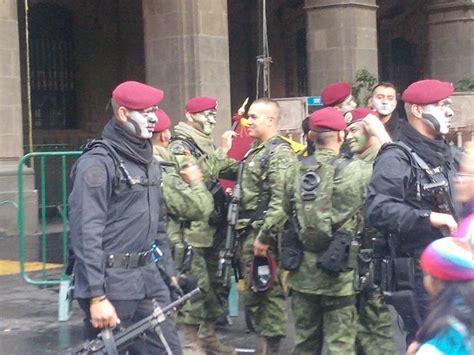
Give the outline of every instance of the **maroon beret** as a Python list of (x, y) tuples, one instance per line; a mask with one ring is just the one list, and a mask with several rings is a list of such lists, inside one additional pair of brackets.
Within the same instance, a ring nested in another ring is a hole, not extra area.
[(346, 82), (340, 82), (336, 83), (333, 83), (325, 87), (321, 92), (321, 98), (325, 106), (334, 106), (344, 101), (347, 97), (351, 95), (352, 91), (352, 88), (350, 84)]
[(190, 113), (195, 113), (217, 108), (217, 100), (214, 98), (205, 96), (201, 96), (199, 97), (195, 97), (189, 100), (186, 105), (186, 111)]
[(171, 121), (168, 115), (164, 110), (160, 109), (159, 109), (155, 111), (155, 115), (156, 115), (158, 120), (155, 125), (154, 128), (153, 133), (160, 133), (166, 130), (170, 127), (171, 123)]
[(310, 116), (309, 122), (311, 130), (316, 131), (326, 131), (330, 130), (337, 131), (342, 131), (346, 129), (346, 125), (343, 114), (335, 108), (331, 107), (327, 107), (320, 110), (313, 112)]
[(118, 85), (112, 92), (112, 97), (118, 105), (134, 110), (140, 110), (148, 108), (158, 104), (164, 98), (164, 92), (157, 88), (135, 81), (128, 81)]
[(355, 122), (363, 120), (366, 117), (370, 114), (372, 114), (376, 115), (376, 112), (371, 109), (367, 107), (360, 107), (346, 113), (344, 117), (348, 125)]
[(454, 89), (453, 85), (451, 83), (439, 81), (440, 80), (427, 79), (429, 80), (423, 80), (412, 83), (402, 94), (402, 100), (406, 102), (411, 104), (426, 105), (438, 102), (449, 97), (453, 93)]

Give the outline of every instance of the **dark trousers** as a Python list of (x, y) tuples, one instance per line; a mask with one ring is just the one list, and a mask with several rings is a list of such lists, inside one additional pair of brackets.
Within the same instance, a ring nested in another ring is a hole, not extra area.
[[(420, 268), (418, 260), (415, 264), (415, 290), (414, 288), (415, 295), (415, 300), (418, 311), (422, 321), (424, 321), (428, 313), (429, 309), (430, 298), (429, 295), (425, 289), (423, 283), (423, 273)], [(418, 328), (404, 326), (405, 330), (407, 333), (406, 337), (407, 347), (415, 339)]]
[[(111, 301), (120, 320), (120, 328), (125, 328), (152, 314), (154, 308), (152, 299), (144, 299), (146, 300), (122, 301)], [(153, 328), (146, 332), (145, 336), (137, 337), (133, 342), (126, 350), (131, 355), (167, 354), (165, 347)], [(173, 355), (181, 355), (182, 353), (180, 341), (174, 321), (168, 317), (165, 321), (160, 324), (161, 330), (166, 341), (171, 350)], [(90, 321), (90, 316), (88, 300), (78, 300), (80, 305), (86, 316), (84, 320), (84, 335), (85, 339), (93, 339), (100, 333), (100, 329), (94, 328)]]

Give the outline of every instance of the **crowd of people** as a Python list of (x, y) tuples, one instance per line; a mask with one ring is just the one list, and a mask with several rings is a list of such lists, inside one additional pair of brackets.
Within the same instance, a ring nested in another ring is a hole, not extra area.
[[(128, 327), (197, 286), (201, 293), (154, 329), (134, 340), (128, 349), (130, 354), (236, 354), (236, 349), (218, 339), (215, 322), (225, 316), (231, 274), (244, 279), (243, 298), (248, 318), (262, 341), (263, 354), (280, 354), (280, 345), (288, 330), (287, 300), (290, 296), (295, 328), (294, 354), (394, 354), (393, 321), (388, 305), (392, 305), (404, 323), (408, 354), (468, 354), (474, 352), (474, 264), (473, 253), (474, 147), (468, 144), (464, 153), (444, 140), (453, 120), (452, 85), (438, 80), (421, 80), (410, 85), (402, 94), (405, 115), (399, 115), (396, 87), (386, 81), (375, 85), (366, 107), (357, 107), (349, 83), (332, 83), (320, 92), (324, 107), (312, 113), (303, 123), (307, 148), (298, 154), (279, 132), (280, 106), (271, 98), (260, 98), (238, 110), (237, 124), (244, 129), (225, 131), (217, 148), (213, 140), (218, 108), (217, 99), (203, 95), (187, 101), (182, 120), (172, 128), (169, 116), (158, 107), (164, 96), (163, 90), (138, 82), (124, 82), (113, 89), (111, 103), (113, 114), (100, 139), (89, 142), (71, 172), (73, 187), (69, 199), (70, 238), (74, 259), (74, 295), (84, 312), (85, 338), (92, 339), (104, 328)], [(236, 181), (233, 191), (222, 179)], [(247, 152), (232, 158), (232, 149)]]

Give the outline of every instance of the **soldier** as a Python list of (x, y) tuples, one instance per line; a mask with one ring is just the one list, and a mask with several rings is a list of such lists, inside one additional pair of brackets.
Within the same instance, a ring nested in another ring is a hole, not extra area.
[[(395, 353), (393, 337), (392, 320), (389, 309), (382, 301), (382, 294), (380, 289), (374, 282), (374, 269), (373, 260), (362, 258), (368, 262), (363, 263), (359, 262), (359, 276), (362, 280), (358, 298), (358, 308), (359, 320), (356, 341), (357, 353), (370, 355)], [(385, 130), (384, 126), (371, 109), (362, 107), (349, 112), (350, 120), (346, 129), (346, 138), (349, 147), (356, 157), (370, 163), (367, 167), (371, 172), (373, 163), (382, 144), (390, 142), (390, 138)], [(373, 254), (375, 238), (383, 238), (372, 228), (363, 228), (361, 249), (373, 251), (368, 255)]]
[(336, 109), (344, 114), (356, 108), (357, 104), (354, 99), (352, 95), (352, 88), (350, 84), (346, 82), (336, 82), (338, 83), (333, 83), (323, 88), (321, 92), (321, 98), (325, 107), (332, 107)]
[[(183, 237), (180, 226), (193, 220), (199, 220), (208, 219), (213, 211), (213, 199), (211, 194), (207, 189), (203, 181), (203, 176), (201, 171), (197, 165), (193, 165), (181, 171), (177, 171), (177, 166), (167, 148), (171, 137), (170, 127), (171, 123), (169, 116), (162, 109), (158, 109), (155, 113), (158, 119), (153, 131), (152, 141), (154, 156), (158, 161), (162, 162), (163, 176), (163, 191), (168, 219), (168, 234), (172, 243), (173, 247), (178, 243), (184, 243)], [(175, 260), (177, 267), (181, 270), (181, 264), (182, 260)]]
[(352, 250), (356, 235), (361, 225), (361, 211), (365, 198), (370, 172), (366, 162), (357, 159), (353, 160), (338, 155), (339, 151), (344, 139), (345, 122), (342, 113), (331, 106), (312, 113), (310, 120), (310, 127), (314, 132), (316, 147), (315, 155), (302, 159), (297, 172), (289, 171), (288, 193), (291, 204), (286, 206), (288, 213), (295, 214), (299, 228), (299, 237), (303, 250), (301, 265), (289, 275), (289, 285), (292, 291), (292, 307), (295, 320), (295, 346), (292, 354), (322, 354), (323, 345), (328, 354), (355, 354), (355, 340), (357, 328), (356, 293), (354, 286), (358, 280), (355, 273), (358, 248)]
[(235, 349), (221, 343), (215, 332), (215, 321), (223, 315), (228, 292), (227, 288), (222, 286), (222, 280), (217, 279), (219, 244), (223, 238), (220, 234), (224, 232), (225, 212), (225, 194), (217, 178), (220, 172), (236, 162), (226, 156), (231, 146), (231, 139), (235, 132), (224, 133), (222, 140), (222, 147), (216, 149), (213, 143), (212, 134), (216, 124), (217, 106), (217, 100), (206, 96), (192, 98), (186, 105), (186, 121), (178, 123), (174, 128), (176, 134), (170, 143), (169, 150), (181, 170), (184, 164), (197, 164), (201, 169), (207, 187), (214, 197), (212, 218), (204, 218), (182, 226), (183, 239), (192, 246), (194, 251), (190, 274), (197, 277), (201, 294), (197, 300), (185, 306), (179, 314), (178, 321), (183, 327), (185, 341), (183, 349), (186, 354), (235, 354)]
[(296, 162), (296, 157), (290, 146), (278, 136), (278, 124), (280, 116), (280, 109), (278, 103), (270, 99), (262, 98), (253, 102), (248, 111), (248, 132), (255, 140), (243, 161), (243, 171), (240, 181), (242, 192), (237, 229), (240, 233), (242, 252), (241, 252), (243, 271), (246, 283), (244, 293), (244, 302), (251, 316), (255, 320), (257, 333), (264, 338), (264, 354), (278, 354), (281, 338), (286, 335), (287, 321), (285, 295), (281, 286), (280, 276), (277, 272), (273, 288), (264, 292), (256, 292), (252, 290), (247, 269), (255, 256), (266, 256), (270, 254), (276, 257), (277, 249), (277, 237), (287, 217), (282, 206), (284, 197), (285, 177), (285, 169), (289, 169)]
[[(160, 185), (160, 165), (154, 160), (150, 139), (157, 119), (155, 113), (158, 104), (164, 96), (162, 90), (137, 82), (126, 82), (117, 86), (112, 94), (112, 104), (114, 116), (107, 124), (102, 133), (102, 141), (90, 144), (73, 167), (71, 174), (73, 186), (69, 199), (69, 219), (71, 243), (75, 258), (74, 272), (75, 278), (74, 294), (86, 316), (84, 323), (86, 337), (90, 339), (96, 336), (101, 328), (113, 328), (119, 323), (126, 327), (150, 315), (156, 302), (162, 307), (170, 303), (170, 291), (163, 278), (171, 277), (175, 286), (175, 272), (161, 210), (164, 201)], [(178, 336), (173, 320), (168, 318), (160, 325), (164, 336), (159, 336), (153, 331), (147, 332), (147, 336), (138, 339), (128, 348), (131, 354), (165, 353), (170, 350), (173, 354), (182, 354)], [(162, 254), (159, 261), (167, 274), (162, 277), (152, 259), (155, 249), (151, 246), (156, 243)]]
[[(456, 173), (456, 165), (450, 147), (442, 137), (449, 132), (453, 115), (450, 96), (454, 90), (452, 84), (435, 80), (423, 80), (411, 84), (403, 93), (408, 121), (400, 121), (400, 141), (395, 144), (385, 145), (375, 161), (372, 178), (368, 190), (368, 198), (366, 204), (366, 222), (380, 230), (388, 239), (394, 259), (386, 265), (394, 267), (394, 280), (398, 281), (393, 287), (394, 292), (390, 294), (392, 303), (404, 320), (404, 326), (407, 333), (407, 343), (411, 342), (422, 320), (425, 316), (428, 304), (428, 296), (423, 287), (423, 276), (419, 266), (419, 257), (424, 248), (432, 241), (446, 234), (453, 233), (457, 226), (456, 218), (460, 208), (452, 201), (454, 177)], [(388, 271), (384, 278), (388, 281), (391, 275)]]

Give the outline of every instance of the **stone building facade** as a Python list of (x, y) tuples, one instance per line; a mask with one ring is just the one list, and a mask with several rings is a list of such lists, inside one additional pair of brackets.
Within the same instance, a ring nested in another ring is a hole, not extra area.
[[(255, 97), (257, 40), (260, 29), (257, 18), (259, 0), (20, 0), (0, 1), (0, 153), (0, 201), (16, 198), (16, 164), (25, 151), (43, 149), (55, 144), (62, 150), (75, 150), (89, 138), (96, 137), (111, 114), (105, 110), (112, 89), (123, 80), (141, 80), (160, 87), (166, 92), (162, 106), (176, 123), (184, 116), (184, 102), (196, 95), (216, 96), (219, 101), (219, 122), (216, 136), (230, 127), (230, 116), (247, 96)], [(276, 97), (318, 95), (322, 87), (333, 81), (352, 80), (359, 69), (367, 69), (381, 80), (393, 81), (401, 91), (411, 82), (424, 77), (433, 77), (454, 82), (474, 74), (474, 2), (466, 0), (267, 0), (268, 38), (273, 63), (271, 67), (271, 96)], [(10, 233), (14, 230), (15, 216), (9, 207), (0, 206), (0, 228)], [(33, 171), (26, 168), (29, 179), (26, 187), (31, 212), (36, 210)]]

